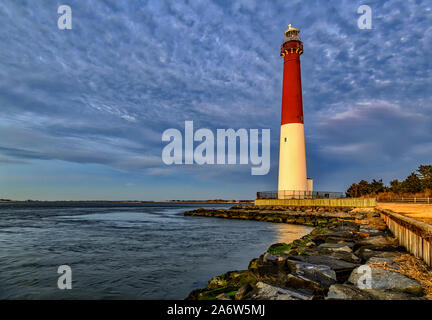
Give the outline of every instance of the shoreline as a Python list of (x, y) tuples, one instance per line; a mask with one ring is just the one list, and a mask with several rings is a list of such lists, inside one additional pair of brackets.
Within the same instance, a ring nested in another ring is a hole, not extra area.
[[(194, 216), (252, 220), (313, 226), (312, 232), (290, 243), (275, 243), (270, 245), (266, 252), (250, 261), (247, 269), (243, 270), (230, 271), (212, 278), (206, 287), (194, 290), (188, 295), (187, 300), (352, 300), (417, 300), (432, 299), (432, 272), (423, 262), (406, 252), (391, 234), (380, 214), (373, 209), (325, 207), (314, 207), (246, 206), (238, 205), (228, 209), (199, 209), (185, 212), (184, 216)], [(366, 288), (361, 283), (364, 268), (371, 270), (371, 284)]]
[(70, 203), (178, 203), (183, 204), (181, 203), (193, 204), (197, 203), (198, 204), (207, 204), (205, 203), (214, 204), (252, 204), (255, 202), (252, 200), (170, 200), (152, 201), (130, 200), (70, 200), (0, 200), (0, 203), (51, 203), (55, 202), (57, 203), (61, 202)]

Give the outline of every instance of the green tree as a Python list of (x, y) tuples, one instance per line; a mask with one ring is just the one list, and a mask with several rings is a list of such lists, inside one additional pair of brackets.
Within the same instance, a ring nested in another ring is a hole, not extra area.
[(354, 183), (347, 189), (346, 194), (347, 197), (358, 197), (370, 194), (376, 194), (384, 192), (404, 193), (417, 193), (426, 191), (426, 189), (432, 190), (432, 165), (420, 165), (417, 170), (417, 173), (413, 172), (402, 182), (397, 179), (390, 181), (390, 187), (384, 185), (382, 179), (378, 180), (373, 179), (371, 183), (365, 180), (362, 180), (358, 183)]
[(432, 178), (426, 178), (422, 180), (422, 189), (424, 192), (427, 188), (428, 189), (432, 190)]
[(415, 193), (420, 192), (423, 190), (422, 186), (422, 182), (418, 175), (413, 172), (402, 182), (402, 188), (403, 192), (411, 193)]
[(369, 183), (365, 180), (361, 180), (358, 185), (359, 193), (360, 196), (366, 195), (371, 193), (371, 188)]
[(431, 189), (432, 191), (432, 165), (420, 165), (417, 171), (419, 172), (420, 177), (422, 184), (422, 191), (424, 191), (427, 189)]
[(347, 197), (350, 197), (354, 198), (359, 196), (358, 191), (358, 184), (354, 183), (347, 189), (346, 194)]
[(422, 179), (423, 179), (427, 178), (432, 179), (432, 165), (420, 165), (417, 171), (418, 171)]
[(349, 197), (358, 197), (370, 194), (371, 192), (372, 194), (372, 188), (370, 184), (365, 180), (361, 180), (358, 184), (356, 183), (352, 184), (348, 189), (346, 192), (346, 196)]
[(383, 182), (382, 179), (378, 180), (373, 179), (369, 186), (370, 193), (374, 193), (377, 194), (385, 191), (385, 187)]
[(399, 193), (402, 192), (402, 182), (401, 182), (397, 179), (390, 181), (390, 190), (395, 193)]

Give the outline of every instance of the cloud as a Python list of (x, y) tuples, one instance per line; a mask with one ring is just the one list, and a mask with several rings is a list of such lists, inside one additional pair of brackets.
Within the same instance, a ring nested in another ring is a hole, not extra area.
[[(282, 62), (278, 51), (288, 22), (300, 27), (305, 49), (302, 59), (302, 79), (309, 173), (315, 177), (317, 187), (343, 189), (349, 179), (354, 179), (353, 165), (359, 175), (378, 174), (377, 163), (392, 163), (388, 167), (394, 174), (407, 167), (415, 168), (421, 161), (427, 161), (431, 138), (431, 89), (432, 11), (428, 1), (372, 1), (373, 30), (357, 29), (357, 8), (362, 2), (346, 0), (337, 3), (306, 1), (240, 1), (230, 2), (208, 1), (176, 2), (144, 1), (120, 2), (112, 0), (84, 2), (76, 0), (69, 1), (73, 14), (73, 28), (70, 32), (57, 30), (57, 11), (60, 1), (43, 2), (7, 0), (0, 2), (0, 156), (8, 161), (28, 163), (35, 159), (58, 160), (83, 164), (97, 164), (124, 171), (185, 178), (183, 168), (163, 166), (159, 161), (163, 145), (160, 140), (162, 132), (169, 128), (183, 128), (184, 120), (194, 120), (196, 126), (211, 128), (272, 128), (272, 172), (266, 177), (251, 177), (249, 170), (224, 168), (213, 168), (215, 177), (228, 184), (246, 181), (258, 191), (262, 185), (276, 186), (282, 71)], [(199, 184), (205, 185), (209, 168), (198, 167), (185, 173)], [(327, 178), (336, 172), (345, 178), (338, 181)]]
[(346, 106), (342, 103), (335, 104), (319, 116), (317, 126), (320, 143), (324, 152), (337, 154), (339, 156), (350, 156), (361, 158), (372, 154), (381, 161), (383, 157), (391, 157), (393, 162), (396, 158), (411, 152), (418, 145), (432, 140), (432, 117), (423, 114), (412, 108), (408, 110), (397, 104), (379, 100), (360, 102), (354, 105)]

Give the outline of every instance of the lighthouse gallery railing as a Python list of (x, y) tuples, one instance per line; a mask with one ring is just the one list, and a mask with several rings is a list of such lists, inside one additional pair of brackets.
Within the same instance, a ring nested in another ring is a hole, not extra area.
[(331, 199), (338, 198), (345, 198), (345, 194), (342, 192), (317, 191), (310, 191), (288, 190), (282, 191), (271, 191), (257, 192), (257, 199), (278, 199), (278, 194), (284, 193), (284, 198), (287, 199), (291, 198), (292, 199), (320, 199), (333, 198)]

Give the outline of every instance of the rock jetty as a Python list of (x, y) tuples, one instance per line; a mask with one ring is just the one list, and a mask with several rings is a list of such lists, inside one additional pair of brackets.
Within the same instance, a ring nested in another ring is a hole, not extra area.
[(315, 227), (311, 233), (291, 243), (274, 243), (261, 256), (250, 261), (247, 270), (231, 271), (211, 279), (206, 287), (192, 291), (186, 299), (191, 300), (313, 300), (317, 299), (370, 300), (422, 300), (429, 297), (426, 291), (430, 289), (425, 283), (408, 275), (403, 264), (406, 258), (417, 259), (407, 254), (391, 234), (379, 214), (373, 209), (318, 207), (270, 207), (240, 205), (227, 209), (199, 209), (183, 213), (187, 216), (200, 216), (251, 220), (306, 225)]

